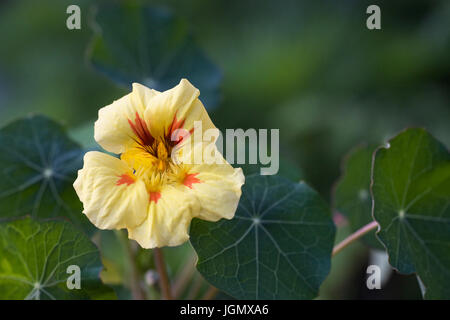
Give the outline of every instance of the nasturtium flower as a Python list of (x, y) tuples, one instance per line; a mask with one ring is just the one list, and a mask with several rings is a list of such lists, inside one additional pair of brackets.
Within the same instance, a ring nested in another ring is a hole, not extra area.
[[(207, 130), (216, 130), (199, 98), (200, 91), (185, 79), (172, 89), (162, 92), (156, 91), (134, 82), (132, 92), (109, 105), (99, 110), (99, 117), (95, 124), (95, 140), (108, 152), (121, 155), (117, 157), (104, 153), (95, 151), (87, 152), (84, 158), (84, 167), (79, 171), (74, 187), (84, 207), (83, 212), (95, 226), (101, 229), (127, 229), (129, 238), (136, 240), (142, 247), (149, 248), (180, 245), (189, 238), (188, 230), (191, 220), (195, 217), (209, 221), (216, 221), (222, 218), (230, 219), (234, 216), (241, 194), (241, 187), (244, 182), (243, 170), (233, 168), (217, 150), (214, 143), (218, 136), (213, 136), (210, 141), (196, 140), (195, 136), (201, 136)], [(194, 153), (205, 151), (215, 161), (194, 161)]]

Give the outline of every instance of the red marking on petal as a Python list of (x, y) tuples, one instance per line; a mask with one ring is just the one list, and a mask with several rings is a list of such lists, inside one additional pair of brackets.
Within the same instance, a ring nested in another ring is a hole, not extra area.
[(184, 141), (184, 139), (189, 137), (194, 132), (194, 128), (193, 128), (190, 130), (184, 135), (181, 136), (178, 141), (177, 144), (183, 141)]
[(184, 141), (184, 139), (189, 137), (192, 133), (194, 129), (192, 129), (189, 131), (182, 129), (180, 132), (179, 130), (175, 136), (176, 137), (172, 137), (173, 140), (171, 142), (173, 147), (174, 146), (175, 146), (183, 141)]
[(174, 131), (183, 127), (185, 120), (177, 120), (177, 117), (175, 113), (172, 123), (169, 127), (169, 133), (173, 133)]
[(196, 173), (192, 174), (187, 174), (183, 182), (184, 185), (192, 189), (192, 184), (196, 183), (200, 183), (203, 182), (199, 179), (195, 177), (199, 173)]
[[(181, 142), (184, 138), (188, 137), (192, 133), (194, 129), (189, 130), (191, 131), (183, 130), (182, 130), (185, 122), (185, 120), (178, 120), (176, 114), (175, 114), (172, 122), (168, 128), (168, 131), (166, 135), (165, 140), (170, 142), (171, 146), (174, 146)], [(175, 136), (173, 137), (174, 132)], [(179, 130), (178, 132), (176, 131)]]
[(149, 200), (150, 202), (154, 201), (155, 203), (156, 204), (160, 198), (161, 197), (161, 193), (159, 192), (150, 192)]
[(129, 175), (127, 174), (123, 174), (119, 176), (121, 178), (116, 182), (116, 186), (117, 185), (127, 184), (127, 187), (135, 182), (135, 179)]
[(152, 145), (154, 141), (154, 137), (151, 134), (145, 121), (139, 116), (138, 112), (136, 112), (135, 122), (133, 123), (129, 118), (128, 120), (128, 124), (129, 122), (131, 128), (140, 141), (143, 145)]

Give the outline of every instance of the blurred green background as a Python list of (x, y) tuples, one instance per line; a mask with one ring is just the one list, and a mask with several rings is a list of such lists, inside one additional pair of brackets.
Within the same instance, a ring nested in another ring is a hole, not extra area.
[[(219, 128), (279, 128), (282, 166), (301, 172), (302, 177), (328, 199), (333, 184), (339, 175), (341, 159), (353, 146), (362, 142), (381, 143), (407, 126), (423, 126), (444, 143), (450, 146), (450, 0), (347, 1), (277, 1), (273, 0), (221, 1), (196, 0), (190, 1), (139, 1), (167, 8), (187, 21), (199, 45), (223, 73), (220, 103), (209, 115)], [(27, 113), (42, 113), (66, 124), (75, 138), (88, 146), (92, 137), (92, 125), (99, 109), (125, 94), (130, 89), (120, 88), (90, 66), (86, 58), (86, 49), (92, 36), (89, 20), (92, 14), (91, 5), (102, 1), (29, 0), (3, 0), (0, 4), (0, 126)], [(364, 289), (365, 264), (368, 260), (367, 249), (356, 247), (350, 250), (346, 260), (333, 260), (333, 271), (322, 292), (321, 298), (416, 298), (420, 296), (416, 278), (393, 276), (385, 290), (374, 293)], [(66, 7), (71, 4), (79, 4), (82, 14), (82, 30), (67, 30), (66, 25)], [(382, 29), (371, 31), (366, 28), (366, 7), (374, 3), (381, 7)]]

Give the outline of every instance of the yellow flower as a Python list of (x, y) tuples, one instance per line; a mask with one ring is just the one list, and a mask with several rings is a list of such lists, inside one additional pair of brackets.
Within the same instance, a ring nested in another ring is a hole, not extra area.
[[(132, 92), (109, 105), (99, 110), (99, 117), (95, 124), (95, 140), (106, 150), (112, 153), (120, 154), (120, 158), (96, 151), (85, 153), (83, 169), (79, 170), (74, 187), (84, 207), (83, 211), (92, 223), (101, 229), (128, 229), (129, 236), (145, 248), (180, 245), (189, 238), (188, 232), (189, 224), (194, 217), (210, 221), (216, 221), (222, 218), (230, 219), (234, 216), (241, 194), (241, 187), (244, 182), (243, 170), (232, 168), (210, 142), (196, 141), (195, 136), (209, 129), (216, 130), (199, 98), (199, 91), (184, 78), (177, 86), (164, 92), (159, 92), (134, 82)], [(206, 149), (215, 162), (193, 162), (195, 153)], [(194, 126), (195, 120), (200, 122), (201, 126)]]

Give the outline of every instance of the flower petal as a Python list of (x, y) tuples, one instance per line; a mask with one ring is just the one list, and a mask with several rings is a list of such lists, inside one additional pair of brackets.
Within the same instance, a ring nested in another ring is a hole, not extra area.
[(151, 98), (150, 102), (145, 112), (145, 121), (149, 124), (152, 135), (156, 137), (162, 137), (166, 136), (170, 139), (177, 129), (183, 129), (192, 134), (194, 127), (194, 121), (200, 121), (202, 126), (202, 131), (215, 127), (212, 122), (202, 103), (198, 98), (200, 93), (188, 80), (182, 79), (178, 85), (173, 88)]
[(128, 228), (129, 238), (137, 241), (142, 248), (151, 248), (167, 246), (176, 246), (181, 244), (189, 239), (188, 231), (190, 223), (195, 214), (200, 209), (196, 198), (189, 195), (179, 188), (167, 185), (163, 188), (159, 194), (150, 198), (150, 204), (148, 208), (148, 215), (144, 222), (139, 226), (132, 228)]
[(134, 176), (132, 171), (125, 162), (104, 153), (94, 151), (86, 153), (84, 157), (84, 165), (82, 169), (78, 171), (78, 177), (74, 183), (74, 187), (84, 207), (83, 211), (94, 225), (101, 229), (117, 229), (136, 226), (142, 223), (147, 214), (148, 208), (148, 194), (146, 190), (145, 183)]
[(135, 140), (139, 138), (136, 133), (136, 130), (145, 136), (148, 127), (144, 120), (144, 114), (146, 107), (151, 99), (160, 93), (136, 83), (134, 83), (132, 92), (109, 105), (99, 110), (99, 115), (98, 119), (95, 123), (95, 140), (107, 151), (118, 154), (123, 152), (135, 144)]
[(222, 165), (205, 165), (201, 168), (192, 168), (190, 172), (195, 172), (199, 170), (195, 177), (201, 181), (192, 185), (192, 191), (197, 197), (201, 205), (201, 209), (197, 216), (198, 218), (209, 221), (217, 221), (222, 218), (229, 219), (233, 218), (241, 196), (241, 187), (244, 183), (245, 179), (241, 168), (234, 169), (230, 164)]
[[(198, 198), (201, 208), (200, 212), (196, 216), (202, 219), (210, 221), (216, 221), (222, 218), (231, 219), (233, 217), (238, 205), (241, 194), (241, 187), (246, 180), (241, 168), (234, 169), (223, 157), (215, 145), (203, 143), (204, 144), (196, 144), (192, 152), (187, 152), (179, 158), (187, 169), (185, 180), (183, 182), (186, 191), (192, 193)], [(203, 154), (203, 163), (195, 163), (193, 154), (199, 151)], [(180, 148), (180, 153), (187, 150)]]

